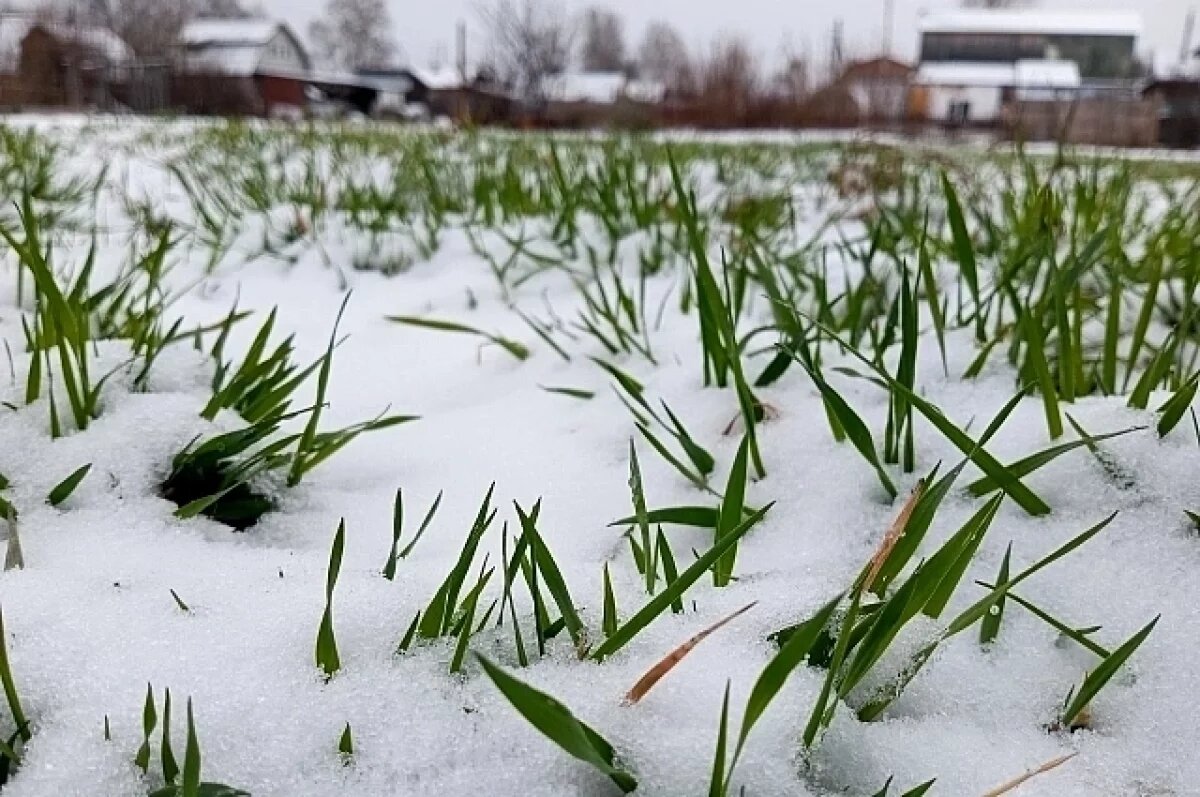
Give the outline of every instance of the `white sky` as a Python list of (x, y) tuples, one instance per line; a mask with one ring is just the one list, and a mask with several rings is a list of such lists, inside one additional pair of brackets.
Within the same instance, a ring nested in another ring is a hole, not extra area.
[[(878, 52), (882, 38), (882, 17), (885, 0), (653, 0), (599, 0), (603, 4), (622, 14), (627, 22), (627, 35), (634, 47), (645, 23), (656, 18), (670, 20), (692, 45), (702, 45), (722, 30), (743, 33), (758, 47), (761, 59), (773, 61), (789, 46), (792, 51), (808, 51), (815, 63), (825, 59), (832, 25), (837, 17), (844, 19), (847, 54), (852, 55)], [(454, 26), (459, 18), (468, 22), (469, 49), (473, 59), (482, 54), (484, 33), (476, 9), (483, 0), (388, 0), (396, 35), (407, 61), (424, 66), (439, 57), (445, 64), (453, 59)], [(1036, 5), (1047, 8), (1103, 8), (1141, 11), (1147, 29), (1140, 48), (1174, 57), (1179, 51), (1187, 9), (1200, 5), (1200, 0), (1041, 0)], [(916, 49), (916, 20), (921, 11), (956, 7), (958, 0), (895, 0), (895, 52), (911, 57)], [(325, 0), (261, 0), (268, 12), (288, 20), (303, 37), (309, 21), (322, 10)], [(588, 0), (550, 0), (577, 11), (591, 4)]]

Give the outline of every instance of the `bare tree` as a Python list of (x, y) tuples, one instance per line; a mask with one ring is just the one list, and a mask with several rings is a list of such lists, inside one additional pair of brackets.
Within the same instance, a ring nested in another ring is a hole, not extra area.
[(347, 69), (385, 65), (393, 60), (398, 49), (392, 33), (392, 24), (385, 0), (328, 0), (323, 17), (310, 24), (309, 34), (319, 58)]
[(493, 63), (503, 79), (529, 100), (536, 101), (544, 97), (546, 77), (565, 71), (570, 59), (574, 30), (555, 0), (495, 0), (490, 6), (480, 6), (479, 12), (490, 33)]
[(678, 32), (668, 22), (656, 21), (650, 23), (645, 32), (638, 50), (637, 62), (640, 75), (644, 78), (660, 82), (669, 88), (686, 93), (690, 91), (694, 82), (691, 62), (686, 45)]
[(189, 5), (180, 0), (110, 0), (108, 9), (109, 23), (112, 28), (130, 47), (140, 57), (168, 57), (176, 45), (181, 29), (191, 15)]
[(204, 18), (241, 19), (254, 17), (262, 14), (261, 6), (251, 7), (241, 0), (194, 0), (192, 4), (192, 14), (196, 17)]
[(620, 71), (626, 67), (625, 52), (624, 24), (621, 18), (611, 10), (600, 7), (591, 7), (585, 12), (583, 24), (582, 65), (586, 71)]
[(720, 37), (713, 42), (712, 49), (700, 70), (700, 92), (706, 105), (721, 109), (737, 122), (746, 113), (759, 91), (759, 65), (748, 43), (739, 36)]

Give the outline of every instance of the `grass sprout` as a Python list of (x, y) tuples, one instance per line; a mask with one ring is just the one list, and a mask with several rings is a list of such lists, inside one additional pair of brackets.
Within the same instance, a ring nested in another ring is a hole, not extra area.
[(520, 681), (478, 654), (476, 658), (486, 674), (510, 703), (530, 724), (570, 755), (594, 767), (611, 779), (624, 794), (637, 790), (637, 780), (617, 762), (615, 752), (611, 744), (572, 714), (569, 709), (550, 696)]

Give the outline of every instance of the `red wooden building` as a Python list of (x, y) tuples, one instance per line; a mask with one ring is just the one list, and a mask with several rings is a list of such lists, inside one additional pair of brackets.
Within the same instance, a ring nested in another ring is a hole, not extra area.
[(201, 19), (186, 25), (181, 34), (175, 74), (172, 86), (172, 103), (191, 113), (228, 115), (297, 116), (303, 114), (307, 105), (306, 87), (310, 80), (311, 61), (299, 39), (286, 24), (262, 19)]

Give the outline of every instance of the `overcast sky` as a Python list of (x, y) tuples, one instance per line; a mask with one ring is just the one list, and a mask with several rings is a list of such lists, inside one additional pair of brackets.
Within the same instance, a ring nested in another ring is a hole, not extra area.
[[(831, 27), (838, 16), (844, 20), (847, 53), (851, 55), (878, 53), (882, 40), (884, 0), (630, 0), (604, 0), (600, 3), (620, 13), (627, 20), (627, 33), (634, 46), (646, 21), (659, 18), (671, 21), (692, 45), (702, 45), (722, 31), (739, 32), (753, 42), (764, 60), (773, 60), (788, 48), (799, 53), (806, 50), (816, 62), (827, 55)], [(445, 64), (453, 59), (454, 26), (459, 19), (467, 21), (472, 61), (483, 55), (484, 35), (477, 10), (480, 0), (388, 0), (396, 34), (406, 61), (426, 67), (439, 57)], [(1141, 11), (1146, 24), (1141, 49), (1174, 55), (1179, 51), (1187, 9), (1200, 5), (1198, 0), (1043, 0), (1036, 5), (1047, 8), (1101, 8)], [(956, 7), (958, 0), (895, 0), (894, 52), (911, 57), (917, 48), (916, 21), (922, 11)], [(303, 37), (309, 21), (323, 9), (326, 0), (261, 0), (269, 12), (287, 19)], [(551, 0), (576, 11), (593, 4), (587, 0)]]

